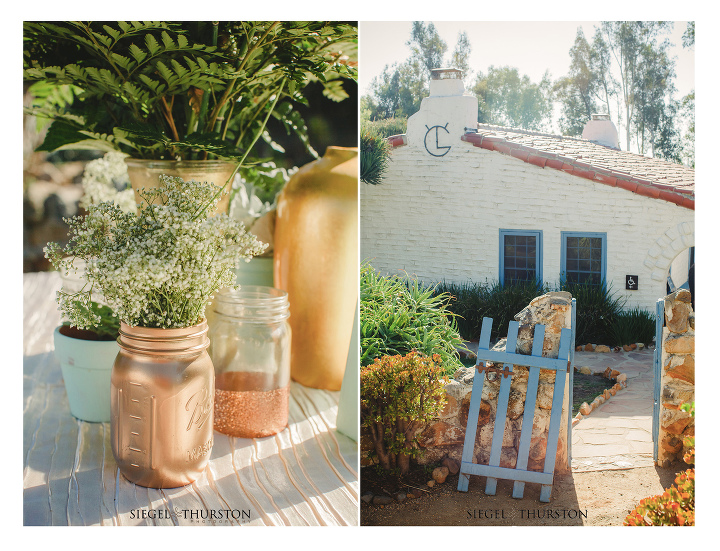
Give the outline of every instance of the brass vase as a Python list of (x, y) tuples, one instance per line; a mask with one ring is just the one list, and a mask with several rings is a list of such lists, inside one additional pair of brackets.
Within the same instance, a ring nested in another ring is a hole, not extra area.
[(289, 319), (293, 336), (291, 355), (291, 377), (305, 386), (330, 390), (340, 390), (346, 365), (358, 292), (359, 271), (358, 250), (358, 148), (329, 147), (322, 158), (303, 167), (290, 179), (278, 197), (275, 233), (274, 272), (275, 287), (287, 291), (292, 314)]
[(126, 158), (129, 179), (135, 194), (135, 199), (138, 204), (142, 202), (138, 193), (138, 189), (149, 189), (159, 187), (160, 183), (159, 176), (162, 174), (181, 177), (185, 181), (211, 182), (218, 187), (224, 187), (228, 193), (222, 196), (216, 208), (215, 213), (228, 213), (229, 205), (229, 193), (233, 183), (229, 181), (238, 163), (230, 161), (214, 160), (190, 160), (182, 161), (160, 160), (153, 160)]
[(118, 340), (120, 350), (113, 366), (111, 378), (111, 448), (119, 469), (128, 480), (142, 486), (156, 488), (172, 488), (190, 484), (201, 475), (209, 459), (213, 440), (214, 370), (207, 349), (209, 344), (207, 322), (187, 328), (167, 329), (132, 327), (122, 322)]

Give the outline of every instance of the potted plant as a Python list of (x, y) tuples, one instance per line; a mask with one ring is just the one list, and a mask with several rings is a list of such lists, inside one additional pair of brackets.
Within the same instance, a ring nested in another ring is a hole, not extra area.
[(99, 321), (81, 330), (70, 321), (66, 321), (54, 330), (55, 354), (60, 364), (69, 404), (71, 414), (80, 420), (92, 422), (110, 422), (111, 417), (110, 398), (110, 382), (112, 365), (119, 349), (116, 340), (118, 336), (119, 321), (110, 308), (95, 301), (90, 301), (88, 306)]
[(201, 474), (207, 462), (212, 445), (214, 378), (213, 366), (207, 353), (207, 324), (203, 316), (209, 299), (218, 289), (232, 286), (235, 278), (233, 270), (239, 260), (262, 253), (265, 246), (226, 214), (211, 216), (222, 190), (210, 183), (189, 181), (162, 175), (161, 187), (140, 192), (143, 200), (136, 214), (125, 212), (116, 204), (107, 202), (89, 206), (87, 216), (69, 219), (71, 240), (64, 249), (51, 242), (46, 248), (46, 255), (57, 269), (67, 273), (74, 259), (85, 261), (87, 286), (72, 296), (59, 294), (60, 309), (78, 328), (86, 328), (98, 323), (99, 316), (89, 306), (90, 295), (97, 290), (120, 320), (118, 344), (120, 348), (113, 366), (111, 380), (111, 441), (113, 453), (121, 472), (131, 481), (144, 486), (163, 488), (189, 484)]
[[(81, 420), (93, 422), (110, 422), (110, 381), (112, 365), (119, 350), (117, 342), (120, 321), (99, 295), (93, 295), (86, 305), (100, 321), (80, 330), (72, 321), (66, 321), (54, 330), (55, 355), (60, 363), (71, 414)], [(106, 201), (114, 202), (125, 212), (136, 212), (134, 193), (129, 187), (123, 153), (109, 151), (103, 158), (92, 160), (86, 165), (82, 179), (83, 195), (79, 205), (86, 209), (91, 205)], [(69, 258), (65, 271), (61, 273), (62, 286), (59, 292), (67, 301), (88, 299), (80, 294), (88, 284), (85, 275), (85, 261)]]
[(263, 242), (268, 244), (268, 248), (262, 255), (254, 257), (250, 262), (240, 263), (236, 270), (238, 284), (274, 287), (273, 267), (274, 251), (274, 238), (276, 215), (277, 195), (297, 169), (288, 170), (277, 167), (271, 162), (252, 167), (246, 174), (236, 176), (233, 184), (229, 215), (240, 222)]
[[(150, 187), (159, 174), (181, 175), (186, 179), (207, 180), (207, 163), (219, 171), (210, 180), (229, 186), (234, 173), (252, 166), (250, 152), (261, 137), (274, 146), (272, 136), (266, 131), (270, 116), (282, 122), (286, 132), (294, 132), (310, 150), (306, 125), (294, 105), (307, 102), (302, 92), (311, 79), (323, 82), (325, 95), (338, 102), (348, 96), (342, 88), (342, 78), (356, 79), (356, 70), (357, 26), (339, 22), (275, 22), (24, 22), (24, 80), (43, 83), (31, 113), (53, 120), (39, 151), (51, 151), (64, 148), (84, 148), (121, 151), (129, 155), (130, 179), (145, 178), (133, 188)], [(46, 86), (47, 82), (62, 87), (63, 94)], [(227, 213), (227, 195), (219, 209)]]

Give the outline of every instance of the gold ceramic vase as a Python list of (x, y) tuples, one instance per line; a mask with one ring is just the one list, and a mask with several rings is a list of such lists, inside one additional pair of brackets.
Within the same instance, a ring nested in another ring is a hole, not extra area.
[[(238, 163), (230, 161), (214, 160), (190, 160), (184, 161), (154, 160), (126, 158), (129, 179), (135, 194), (135, 199), (138, 204), (142, 202), (138, 193), (138, 189), (149, 189), (159, 187), (160, 183), (159, 176), (163, 174), (170, 176), (179, 176), (185, 181), (211, 182), (218, 187), (224, 187), (229, 192), (233, 184), (229, 181)], [(222, 196), (216, 208), (215, 213), (228, 213), (229, 207), (229, 193), (228, 193)]]
[(278, 198), (275, 232), (274, 273), (275, 287), (287, 291), (292, 313), (289, 320), (293, 336), (291, 351), (291, 378), (306, 386), (331, 390), (340, 390), (346, 365), (358, 292), (358, 148), (329, 147), (322, 158), (303, 167), (290, 179)]
[(133, 327), (121, 323), (118, 341), (120, 351), (113, 366), (111, 381), (111, 448), (119, 469), (128, 480), (142, 486), (157, 488), (172, 488), (190, 484), (201, 475), (209, 459), (213, 441), (214, 369), (208, 353), (207, 323), (203, 320), (201, 324), (186, 328), (168, 329)]

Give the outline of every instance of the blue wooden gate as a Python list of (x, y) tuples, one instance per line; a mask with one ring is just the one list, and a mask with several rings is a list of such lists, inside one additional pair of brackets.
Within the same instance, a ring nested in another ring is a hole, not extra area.
[(656, 302), (656, 323), (655, 346), (653, 362), (653, 374), (654, 396), (652, 427), (653, 451), (653, 458), (654, 462), (658, 462), (659, 442), (659, 417), (660, 413), (661, 371), (663, 329), (665, 324), (664, 299), (663, 297)]
[[(492, 318), (484, 318), (479, 343), (476, 368), (478, 372), (474, 378), (463, 451), (458, 490), (467, 492), (470, 475), (487, 476), (485, 492), (489, 495), (495, 495), (498, 478), (514, 480), (513, 498), (523, 498), (525, 482), (542, 484), (540, 501), (549, 502), (552, 487), (561, 420), (566, 374), (569, 370), (572, 379), (574, 352), (575, 298), (572, 302), (572, 329), (562, 328), (558, 359), (542, 357), (545, 325), (535, 325), (531, 356), (515, 353), (519, 326), (517, 320), (509, 323), (506, 351), (494, 351), (489, 349)], [(500, 467), (501, 448), (507, 420), (507, 412), (513, 369), (513, 365), (528, 366), (529, 376), (516, 467), (512, 468)], [(544, 467), (542, 472), (527, 470), (539, 378), (541, 368), (556, 371)], [(502, 377), (499, 392), (489, 460), (487, 465), (472, 463), (483, 387), (487, 371), (493, 371)], [(568, 416), (568, 462), (570, 458), (572, 408), (572, 393), (571, 389)], [(497, 364), (503, 364), (503, 368), (486, 366), (488, 361)]]

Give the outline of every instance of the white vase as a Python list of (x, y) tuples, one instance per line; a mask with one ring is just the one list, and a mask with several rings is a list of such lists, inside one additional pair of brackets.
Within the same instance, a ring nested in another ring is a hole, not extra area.
[(346, 367), (340, 392), (336, 427), (338, 431), (344, 434), (356, 442), (359, 442), (359, 372), (360, 350), (358, 338), (358, 306), (356, 310), (348, 354)]
[(235, 271), (237, 278), (236, 283), (241, 286), (260, 286), (273, 287), (273, 257), (254, 257), (248, 262), (241, 260)]
[(70, 407), (71, 414), (80, 420), (92, 422), (111, 422), (110, 395), (112, 366), (119, 351), (119, 347), (116, 341), (94, 341), (72, 338), (59, 333), (59, 326), (54, 333), (55, 354), (60, 364)]

